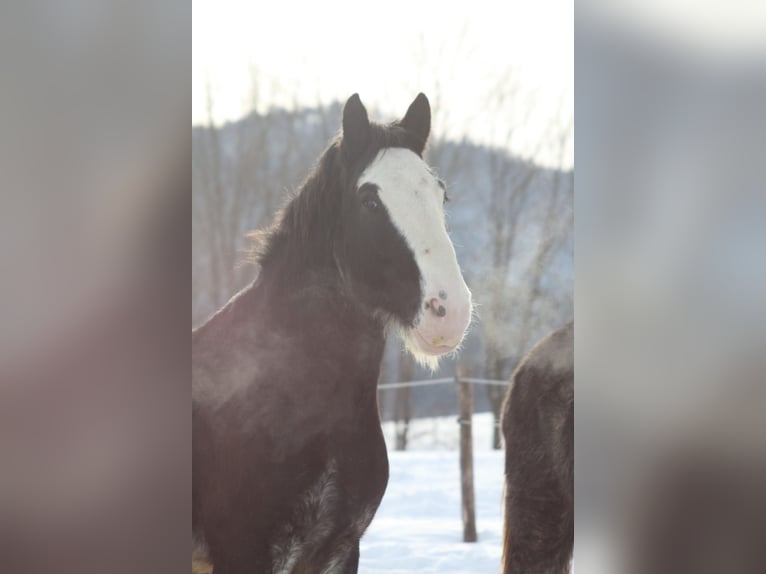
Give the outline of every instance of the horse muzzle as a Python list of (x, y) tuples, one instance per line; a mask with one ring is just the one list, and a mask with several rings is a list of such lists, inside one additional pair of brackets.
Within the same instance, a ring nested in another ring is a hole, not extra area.
[(462, 341), (471, 319), (471, 294), (464, 285), (459, 296), (450, 298), (449, 293), (443, 289), (438, 290), (426, 297), (421, 314), (414, 329), (415, 340), (419, 349), (425, 354), (433, 356), (441, 355), (454, 351)]

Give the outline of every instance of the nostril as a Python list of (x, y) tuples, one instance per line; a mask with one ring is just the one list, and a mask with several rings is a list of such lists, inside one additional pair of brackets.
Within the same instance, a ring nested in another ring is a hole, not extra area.
[(433, 298), (427, 301), (425, 305), (426, 309), (430, 309), (434, 315), (440, 317), (444, 317), (446, 314), (446, 308), (440, 304), (436, 298)]
[(426, 310), (430, 310), (434, 315), (441, 318), (446, 316), (447, 312), (446, 308), (434, 297), (429, 300), (425, 301), (424, 307)]

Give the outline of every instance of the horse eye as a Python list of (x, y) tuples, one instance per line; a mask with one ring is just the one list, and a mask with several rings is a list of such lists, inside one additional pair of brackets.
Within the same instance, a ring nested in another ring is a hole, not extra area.
[(375, 210), (379, 207), (379, 203), (377, 199), (370, 197), (371, 198), (367, 198), (362, 201), (362, 205), (371, 210)]
[(361, 197), (361, 202), (363, 206), (371, 210), (376, 210), (380, 205), (380, 201), (378, 197), (378, 186), (369, 182), (362, 185), (358, 190), (358, 192)]

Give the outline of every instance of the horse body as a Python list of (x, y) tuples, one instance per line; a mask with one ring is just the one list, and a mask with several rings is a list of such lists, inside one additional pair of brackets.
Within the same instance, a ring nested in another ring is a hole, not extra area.
[[(218, 546), (228, 549), (239, 536), (242, 554), (230, 568), (235, 572), (239, 563), (248, 564), (251, 572), (321, 572), (320, 565), (350, 559), (382, 496), (387, 480), (387, 456), (377, 414), (376, 387), (384, 340), (382, 330), (356, 309), (344, 307), (343, 298), (328, 287), (318, 303), (316, 289), (305, 295), (285, 295), (285, 304), (272, 302), (269, 310), (258, 304), (261, 287), (254, 285), (229, 304), (216, 319), (228, 323), (224, 329), (212, 321), (194, 334), (195, 382), (209, 393), (194, 404), (195, 496), (200, 496), (198, 514), (204, 524), (221, 524), (204, 530), (216, 571), (227, 572), (226, 556), (216, 557)], [(247, 324), (254, 314), (265, 319), (255, 331)], [(282, 317), (275, 309), (288, 309), (288, 317)], [(241, 512), (250, 503), (253, 512)], [(329, 546), (334, 548), (332, 556), (324, 550)], [(217, 337), (226, 334), (225, 345)]]
[(569, 323), (551, 334), (535, 346), (520, 363), (512, 377), (512, 384), (503, 406), (502, 426), (506, 451), (505, 518), (503, 560), (503, 574), (560, 574), (569, 572), (574, 537), (573, 508), (574, 381), (573, 323)]
[[(410, 238), (417, 234), (397, 214), (397, 194), (422, 194), (410, 207), (420, 211), (423, 225), (430, 216), (443, 229), (442, 190), (420, 158), (430, 129), (430, 108), (421, 94), (402, 121), (385, 127), (370, 123), (356, 95), (344, 107), (343, 137), (330, 144), (313, 172), (267, 233), (260, 256), (260, 276), (192, 334), (193, 394), (193, 534), (200, 551), (212, 561), (215, 574), (264, 573), (352, 573), (358, 570), (359, 540), (372, 519), (385, 490), (388, 477), (388, 462), (378, 414), (377, 383), (387, 327), (400, 328), (411, 350), (425, 362), (457, 346), (470, 318), (470, 296), (458, 271), (448, 269), (437, 276), (423, 271), (424, 250), (450, 254), (438, 237), (424, 247)], [(453, 300), (430, 304), (428, 295), (449, 290)], [(458, 269), (454, 260), (441, 259)]]

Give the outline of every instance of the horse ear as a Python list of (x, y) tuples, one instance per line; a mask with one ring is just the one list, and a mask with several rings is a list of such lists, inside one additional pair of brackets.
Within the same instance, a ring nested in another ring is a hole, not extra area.
[(366, 109), (362, 103), (358, 94), (354, 93), (347, 101), (344, 106), (342, 116), (342, 148), (346, 153), (350, 153), (361, 150), (365, 145), (369, 136), (370, 124)]
[(405, 115), (399, 124), (412, 134), (416, 136), (420, 146), (419, 153), (422, 154), (427, 142), (430, 133), (431, 121), (431, 111), (429, 102), (427, 98), (423, 93), (419, 93), (408, 109)]

